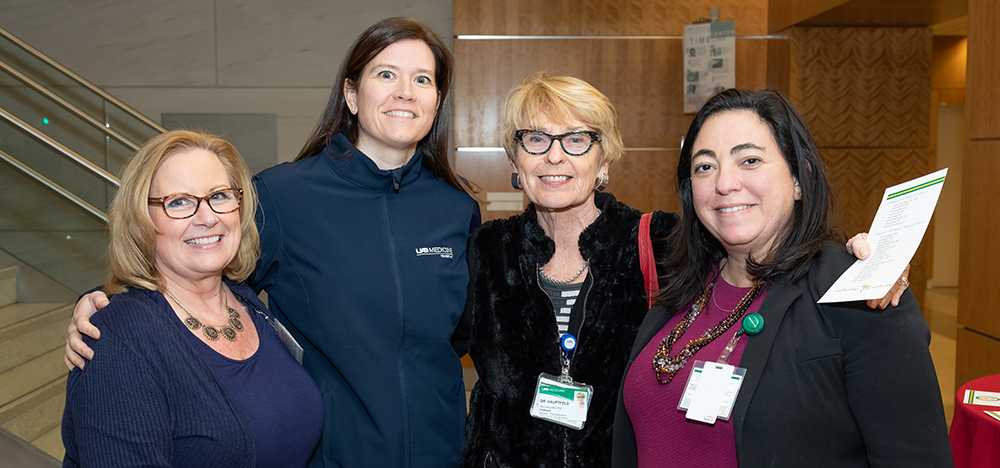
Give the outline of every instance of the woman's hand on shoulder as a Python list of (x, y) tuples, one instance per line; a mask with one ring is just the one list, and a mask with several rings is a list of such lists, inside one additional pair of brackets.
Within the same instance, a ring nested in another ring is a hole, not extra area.
[[(894, 307), (898, 306), (901, 297), (909, 285), (908, 276), (911, 266), (907, 264), (902, 274), (893, 286), (883, 298), (879, 299), (866, 300), (867, 306), (872, 309), (884, 309), (891, 303)], [(859, 259), (865, 259), (869, 257), (872, 251), (870, 245), (867, 241), (867, 233), (858, 233), (847, 241), (846, 246), (847, 251), (855, 256)]]
[(94, 352), (83, 340), (83, 334), (95, 339), (100, 339), (100, 330), (90, 323), (90, 318), (97, 310), (101, 309), (109, 304), (109, 299), (103, 291), (94, 291), (84, 296), (77, 302), (69, 325), (67, 329), (64, 362), (70, 371), (77, 367), (84, 368), (86, 361), (92, 359)]

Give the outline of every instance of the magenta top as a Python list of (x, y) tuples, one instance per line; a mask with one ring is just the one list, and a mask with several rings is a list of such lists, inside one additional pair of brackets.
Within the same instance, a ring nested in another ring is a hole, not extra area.
[[(740, 321), (714, 340), (699, 350), (675, 375), (670, 383), (662, 385), (658, 382), (651, 362), (661, 342), (690, 310), (686, 309), (674, 315), (637, 356), (627, 373), (623, 389), (624, 404), (633, 426), (636, 440), (639, 467), (693, 466), (738, 467), (732, 420), (719, 419), (712, 425), (685, 419), (685, 411), (676, 409), (695, 360), (714, 362), (718, 360), (724, 348), (740, 328)], [(730, 312), (721, 310), (719, 306), (732, 310), (750, 289), (731, 286), (719, 276), (715, 289), (705, 308), (675, 344), (669, 355), (674, 356), (690, 341), (700, 336), (709, 328), (722, 321)], [(743, 334), (727, 362), (735, 366), (739, 361), (747, 342), (754, 337)], [(753, 302), (744, 315), (757, 312), (765, 296), (766, 290)]]

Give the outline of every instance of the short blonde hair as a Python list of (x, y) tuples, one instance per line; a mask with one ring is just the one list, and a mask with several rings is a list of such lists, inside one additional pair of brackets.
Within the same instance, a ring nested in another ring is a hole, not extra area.
[(624, 152), (622, 137), (617, 124), (617, 112), (607, 97), (585, 81), (569, 76), (551, 76), (544, 72), (538, 72), (528, 77), (510, 92), (507, 99), (504, 112), (502, 126), (503, 145), (509, 158), (512, 162), (516, 161), (518, 144), (515, 140), (515, 132), (526, 122), (529, 128), (537, 129), (542, 116), (557, 123), (563, 123), (570, 119), (577, 120), (594, 129), (601, 135), (602, 164), (615, 162), (623, 156)]
[(257, 205), (257, 198), (250, 171), (234, 146), (221, 138), (200, 131), (176, 130), (156, 136), (143, 145), (122, 171), (122, 184), (109, 209), (109, 273), (104, 285), (104, 292), (109, 295), (125, 292), (130, 287), (163, 291), (164, 285), (155, 265), (156, 228), (149, 214), (148, 201), (150, 187), (160, 163), (167, 156), (196, 149), (204, 149), (217, 155), (225, 168), (231, 187), (244, 190), (239, 210), (241, 239), (237, 253), (223, 271), (223, 275), (237, 282), (245, 280), (255, 268), (260, 250), (260, 241), (254, 218)]

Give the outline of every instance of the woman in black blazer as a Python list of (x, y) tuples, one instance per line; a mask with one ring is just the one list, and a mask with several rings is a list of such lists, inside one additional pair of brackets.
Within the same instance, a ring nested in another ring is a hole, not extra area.
[(781, 467), (952, 466), (952, 462), (939, 388), (928, 349), (930, 334), (912, 294), (906, 292), (898, 307), (883, 311), (869, 311), (862, 302), (817, 304), (817, 300), (855, 259), (835, 244), (830, 222), (829, 188), (818, 151), (801, 116), (777, 92), (731, 90), (716, 95), (696, 115), (683, 145), (677, 174), (684, 219), (671, 238), (675, 247), (659, 297), (640, 328), (621, 387), (614, 429), (614, 467), (712, 466)]

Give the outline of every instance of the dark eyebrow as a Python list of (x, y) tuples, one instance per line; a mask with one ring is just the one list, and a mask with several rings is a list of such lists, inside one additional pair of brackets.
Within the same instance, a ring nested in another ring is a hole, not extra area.
[[(390, 69), (394, 71), (399, 71), (403, 69), (396, 65), (389, 63), (377, 63), (371, 66), (373, 71), (380, 69)], [(425, 74), (430, 75), (433, 79), (434, 73), (432, 70), (423, 68), (419, 68), (415, 69), (415, 74)]]
[(691, 159), (693, 159), (702, 155), (710, 156), (711, 157), (716, 157), (715, 152), (709, 149), (702, 149), (692, 154)]
[(749, 143), (744, 143), (736, 146), (731, 149), (731, 154), (736, 154), (742, 151), (750, 149), (755, 149), (760, 151), (764, 151), (764, 148), (748, 142)]

